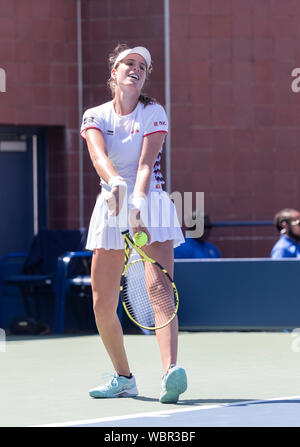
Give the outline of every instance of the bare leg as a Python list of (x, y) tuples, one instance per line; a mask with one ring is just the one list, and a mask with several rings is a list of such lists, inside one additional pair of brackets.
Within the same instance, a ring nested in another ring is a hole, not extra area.
[[(177, 360), (178, 338), (178, 320), (177, 315), (170, 324), (163, 328), (156, 330), (156, 335), (160, 350), (164, 370), (165, 374), (171, 364), (175, 364)], [(173, 241), (166, 241), (164, 242), (155, 242), (143, 248), (146, 254), (155, 260), (159, 262), (162, 266), (166, 268), (171, 277), (173, 277), (174, 271), (174, 260)]]
[(118, 306), (119, 294), (120, 280), (124, 262), (124, 250), (104, 250), (103, 248), (94, 250), (92, 261), (91, 274), (94, 312), (98, 330), (105, 347), (110, 357), (116, 372), (120, 375), (130, 375), (130, 370), (124, 346), (122, 328), (116, 311)]

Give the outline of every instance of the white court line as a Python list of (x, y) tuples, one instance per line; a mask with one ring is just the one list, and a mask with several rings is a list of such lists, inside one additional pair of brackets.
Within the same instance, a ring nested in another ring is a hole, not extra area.
[(300, 396), (290, 396), (286, 397), (273, 398), (264, 400), (254, 400), (242, 401), (231, 403), (227, 403), (215, 405), (208, 405), (202, 406), (192, 407), (181, 409), (160, 411), (143, 413), (138, 413), (127, 415), (107, 417), (101, 418), (82, 420), (71, 421), (59, 423), (55, 423), (38, 425), (30, 426), (33, 427), (64, 427), (80, 425), (84, 425), (100, 423), (112, 421), (118, 421), (126, 419), (144, 418), (155, 417), (167, 417), (171, 414), (188, 412), (205, 410), (210, 409), (240, 405), (254, 404), (274, 401), (299, 399)]

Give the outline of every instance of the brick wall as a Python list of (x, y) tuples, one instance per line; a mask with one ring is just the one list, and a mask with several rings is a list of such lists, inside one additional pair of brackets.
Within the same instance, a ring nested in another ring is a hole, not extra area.
[(78, 156), (77, 131), (78, 133), (77, 75), (76, 1), (46, 0), (0, 0), (0, 66), (6, 70), (7, 85), (6, 93), (1, 95), (0, 110), (0, 125), (33, 125), (48, 128), (48, 145), (47, 149), (48, 161), (48, 206), (49, 226), (53, 228), (76, 227), (78, 223), (78, 180), (78, 165), (75, 160)]
[[(299, 208), (299, 182), (298, 178), (300, 129), (299, 120), (300, 95), (291, 91), (291, 70), (300, 65), (300, 3), (295, 0), (170, 0), (171, 66), (171, 93), (172, 191), (205, 191), (205, 208), (213, 221), (234, 220), (272, 220), (274, 213), (285, 206)], [(79, 222), (78, 177), (78, 134), (76, 0), (0, 0), (0, 66), (7, 71), (7, 92), (0, 97), (0, 124), (48, 126), (49, 227), (77, 227)], [(84, 109), (111, 99), (105, 83), (108, 77), (107, 55), (117, 43), (125, 41), (131, 45), (144, 45), (150, 49), (155, 64), (147, 92), (164, 104), (164, 21), (163, 0), (83, 0), (82, 6), (83, 68)], [(224, 256), (267, 256), (277, 236), (273, 227), (214, 228), (210, 237), (221, 249)], [(85, 225), (87, 225), (99, 190), (98, 179), (92, 166), (84, 142), (84, 183)]]
[[(300, 125), (299, 120), (300, 96), (291, 91), (291, 70), (300, 64), (299, 38), (300, 34), (300, 3), (295, 1), (262, 0), (171, 0), (172, 108), (172, 190), (205, 191), (205, 208), (213, 221), (244, 220), (272, 220), (275, 213), (284, 206), (299, 208)], [(272, 227), (215, 228), (210, 238), (220, 247), (224, 256), (268, 256), (277, 235)]]

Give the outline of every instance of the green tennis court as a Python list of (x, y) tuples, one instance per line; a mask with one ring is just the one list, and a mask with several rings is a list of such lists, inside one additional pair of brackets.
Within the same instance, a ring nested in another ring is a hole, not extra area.
[(186, 369), (188, 377), (188, 388), (176, 405), (162, 405), (158, 400), (162, 371), (156, 337), (141, 335), (125, 335), (125, 343), (132, 369), (137, 381), (139, 396), (129, 399), (91, 399), (87, 393), (90, 388), (107, 379), (104, 375), (113, 373), (110, 362), (98, 335), (73, 336), (7, 337), (4, 352), (0, 352), (1, 377), (0, 388), (0, 425), (16, 427), (48, 425), (71, 426), (122, 426), (122, 422), (127, 426), (195, 426), (283, 426), (300, 426), (300, 377), (300, 353), (298, 349), (298, 334), (289, 332), (180, 332), (178, 364)]

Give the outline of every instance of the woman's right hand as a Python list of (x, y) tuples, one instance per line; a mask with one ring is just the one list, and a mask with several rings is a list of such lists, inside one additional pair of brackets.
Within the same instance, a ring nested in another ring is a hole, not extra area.
[(125, 196), (127, 191), (127, 189), (121, 186), (114, 186), (109, 194), (106, 199), (108, 210), (110, 216), (118, 216), (123, 205)]

